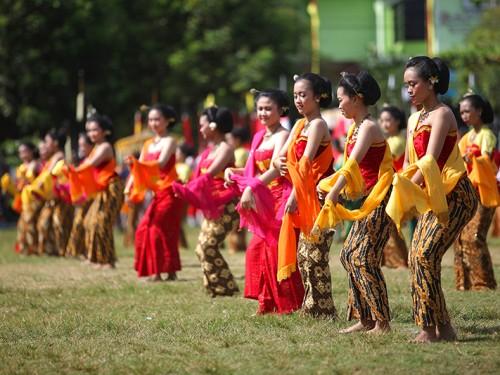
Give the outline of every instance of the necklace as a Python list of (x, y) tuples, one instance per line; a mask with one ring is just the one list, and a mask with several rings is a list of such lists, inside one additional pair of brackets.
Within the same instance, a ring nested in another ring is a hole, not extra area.
[(360, 125), (356, 124), (355, 123), (355, 127), (353, 133), (351, 137), (352, 140), (357, 139), (357, 137), (359, 130), (360, 127), (366, 119), (368, 119), (371, 115), (368, 113), (361, 121), (359, 124)]
[(265, 135), (264, 133), (264, 138), (269, 138), (273, 136), (271, 135), (274, 135), (280, 127), (282, 125), (279, 123), (274, 127), (275, 128), (269, 131), (271, 132), (266, 131)]

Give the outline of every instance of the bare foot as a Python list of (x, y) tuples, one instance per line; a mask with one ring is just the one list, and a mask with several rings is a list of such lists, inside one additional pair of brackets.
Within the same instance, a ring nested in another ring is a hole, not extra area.
[(425, 327), (412, 341), (412, 342), (417, 343), (430, 343), (438, 341), (438, 338), (436, 337), (435, 328), (434, 326), (430, 327)]
[(102, 264), (101, 267), (103, 269), (114, 269), (115, 267), (115, 265), (113, 264)]
[(161, 275), (156, 275), (154, 276), (153, 276), (147, 279), (148, 282), (158, 282), (163, 281), (163, 278), (162, 280)]
[(442, 325), (438, 325), (436, 328), (436, 336), (438, 340), (451, 341), (455, 341), (457, 340), (457, 336), (455, 331), (451, 323), (449, 323)]
[(340, 330), (339, 333), (344, 334), (348, 334), (357, 332), (361, 332), (368, 331), (374, 328), (376, 324), (372, 321), (364, 322), (362, 322), (361, 321), (345, 329)]
[(171, 272), (173, 273), (168, 273), (168, 275), (166, 279), (164, 280), (167, 281), (173, 281), (177, 280), (177, 276), (175, 272)]
[(378, 335), (385, 334), (391, 331), (391, 329), (388, 321), (376, 321), (374, 328), (373, 328), (365, 333), (373, 335)]

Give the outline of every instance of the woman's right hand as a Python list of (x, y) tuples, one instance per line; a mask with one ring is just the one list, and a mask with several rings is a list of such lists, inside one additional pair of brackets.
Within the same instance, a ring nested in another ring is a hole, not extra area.
[(285, 213), (293, 213), (297, 211), (297, 203), (295, 197), (292, 195), (291, 194), (287, 201), (285, 207)]
[(275, 164), (279, 171), (281, 176), (285, 176), (288, 173), (287, 160), (285, 156), (282, 156), (277, 159), (276, 160)]
[(226, 185), (230, 185), (234, 183), (234, 182), (231, 178), (231, 177), (234, 173), (234, 172), (232, 168), (226, 168), (224, 172), (224, 177), (225, 183)]

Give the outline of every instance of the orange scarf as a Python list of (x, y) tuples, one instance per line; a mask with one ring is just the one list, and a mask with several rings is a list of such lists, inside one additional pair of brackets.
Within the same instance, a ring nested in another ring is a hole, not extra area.
[(333, 155), (331, 147), (326, 147), (311, 161), (308, 157), (303, 157), (297, 160), (295, 148), (296, 142), (302, 131), (305, 125), (305, 119), (301, 119), (295, 125), (296, 129), (287, 152), (287, 165), (290, 179), (295, 189), (295, 195), (297, 203), (297, 212), (292, 214), (288, 213), (284, 215), (279, 237), (278, 252), (278, 272), (277, 277), (278, 281), (286, 279), (296, 270), (296, 265), (297, 251), (296, 246), (297, 242), (295, 228), (299, 228), (302, 233), (309, 236), (316, 218), (320, 211), (320, 205), (316, 191), (316, 184), (322, 176), (329, 168), (333, 160)]
[[(131, 174), (134, 180), (132, 188), (130, 192), (130, 196), (132, 200), (139, 200), (145, 193), (148, 189), (155, 192), (167, 189), (172, 185), (172, 183), (178, 180), (178, 176), (176, 170), (175, 165), (166, 173), (161, 171), (159, 163), (157, 160), (149, 161), (142, 161), (132, 158)], [(142, 154), (145, 155), (152, 141), (150, 140), (145, 142), (143, 147)]]

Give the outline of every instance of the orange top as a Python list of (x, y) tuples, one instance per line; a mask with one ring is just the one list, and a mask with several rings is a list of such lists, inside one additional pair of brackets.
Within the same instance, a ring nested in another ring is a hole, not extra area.
[(288, 278), (296, 269), (296, 245), (297, 241), (296, 237), (295, 228), (299, 228), (302, 233), (309, 236), (313, 226), (314, 222), (320, 211), (320, 205), (316, 191), (316, 184), (331, 167), (333, 160), (332, 148), (324, 144), (319, 149), (315, 157), (312, 161), (308, 158), (297, 152), (297, 147), (302, 148), (304, 137), (301, 133), (305, 125), (305, 119), (301, 119), (295, 124), (296, 130), (287, 152), (287, 164), (289, 173), (289, 177), (295, 190), (298, 211), (293, 214), (288, 213), (284, 215), (282, 226), (280, 232), (278, 251), (278, 281)]

